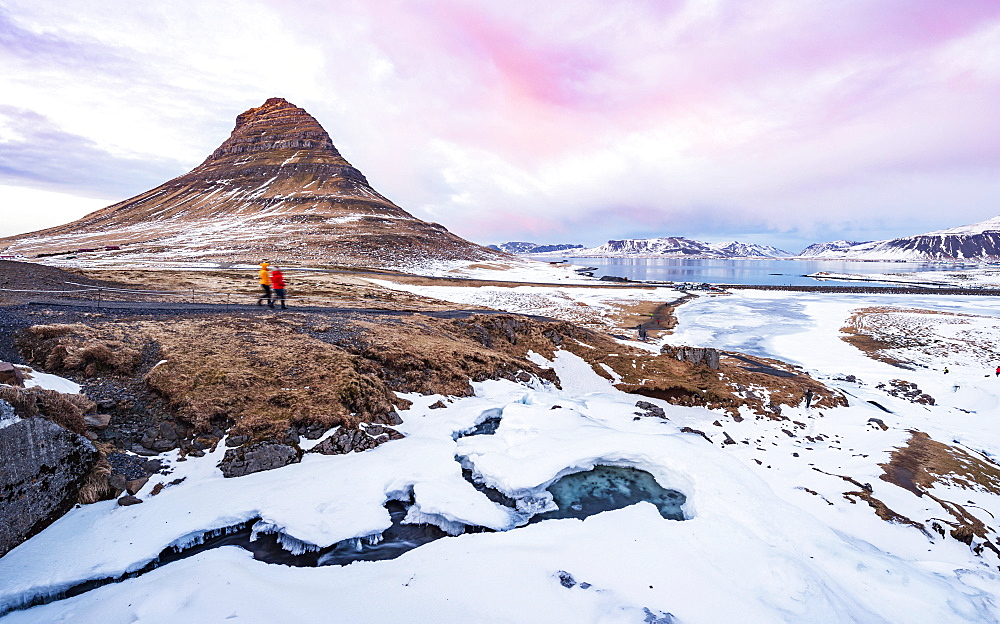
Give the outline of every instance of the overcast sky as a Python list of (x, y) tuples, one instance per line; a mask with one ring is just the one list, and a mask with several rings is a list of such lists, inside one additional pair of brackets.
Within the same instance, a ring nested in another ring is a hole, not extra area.
[(275, 95), (285, 98), (316, 116), (343, 155), (364, 173), (375, 188), (419, 218), (434, 221), (475, 242), (525, 241), (594, 244), (621, 237), (685, 236), (711, 241), (735, 239), (772, 244), (795, 252), (811, 242), (836, 239), (869, 240), (908, 235), (985, 220), (1000, 213), (1000, 3), (995, 0), (769, 0), (527, 1), (235, 0), (148, 2), (129, 0), (2, 0), (0, 9), (0, 236), (57, 225), (157, 185), (196, 166), (230, 134), (237, 114)]

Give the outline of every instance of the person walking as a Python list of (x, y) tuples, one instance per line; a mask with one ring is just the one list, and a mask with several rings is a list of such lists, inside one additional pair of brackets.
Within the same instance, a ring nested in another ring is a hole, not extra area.
[(1000, 366), (997, 366), (996, 371), (996, 376), (999, 377), (1000, 377)]
[(262, 301), (266, 300), (269, 307), (274, 307), (271, 295), (271, 278), (269, 270), (269, 263), (265, 260), (260, 263), (259, 280), (263, 293), (258, 299), (257, 302), (258, 307), (262, 305)]
[(286, 287), (282, 272), (277, 268), (273, 268), (271, 271), (271, 279), (273, 292), (276, 300), (280, 300), (281, 309), (286, 309)]

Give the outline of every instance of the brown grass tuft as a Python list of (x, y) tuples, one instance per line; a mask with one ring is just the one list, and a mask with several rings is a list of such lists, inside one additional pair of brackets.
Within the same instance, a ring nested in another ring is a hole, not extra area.
[(126, 328), (103, 328), (99, 330), (81, 323), (71, 324), (36, 325), (29, 328), (18, 337), (18, 347), (28, 360), (50, 371), (78, 372), (88, 377), (104, 374), (127, 375), (134, 371), (141, 359), (140, 350), (132, 345)]
[(43, 416), (71, 431), (81, 434), (87, 430), (82, 417), (97, 405), (81, 394), (63, 394), (52, 390), (37, 388), (22, 389), (4, 385), (0, 385), (0, 398), (13, 405), (16, 414), (22, 417), (28, 417)]

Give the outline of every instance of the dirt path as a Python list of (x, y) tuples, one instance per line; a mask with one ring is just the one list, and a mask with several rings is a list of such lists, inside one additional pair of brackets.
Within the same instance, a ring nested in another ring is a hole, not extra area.
[(650, 316), (650, 320), (644, 322), (635, 327), (641, 333), (647, 333), (651, 331), (671, 331), (677, 324), (677, 319), (674, 313), (677, 307), (697, 296), (690, 294), (685, 295), (670, 302), (666, 302), (656, 307)]

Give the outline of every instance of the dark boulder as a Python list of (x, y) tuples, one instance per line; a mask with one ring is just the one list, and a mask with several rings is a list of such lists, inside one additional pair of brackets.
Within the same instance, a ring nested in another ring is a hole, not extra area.
[(667, 419), (665, 412), (661, 407), (646, 401), (639, 401), (634, 405), (643, 412), (637, 412), (638, 415), (646, 417), (654, 417), (663, 419)]
[(87, 477), (99, 458), (99, 452), (84, 438), (44, 418), (29, 418), (0, 429), (0, 556), (42, 530), (70, 509)]
[(289, 464), (298, 462), (301, 458), (301, 451), (295, 448), (275, 442), (261, 442), (227, 450), (224, 457), (219, 466), (225, 477), (236, 477), (281, 467)]
[(164, 452), (178, 447), (180, 440), (180, 436), (173, 424), (165, 421), (160, 423), (157, 427), (152, 427), (146, 430), (140, 444), (145, 448), (155, 452)]

